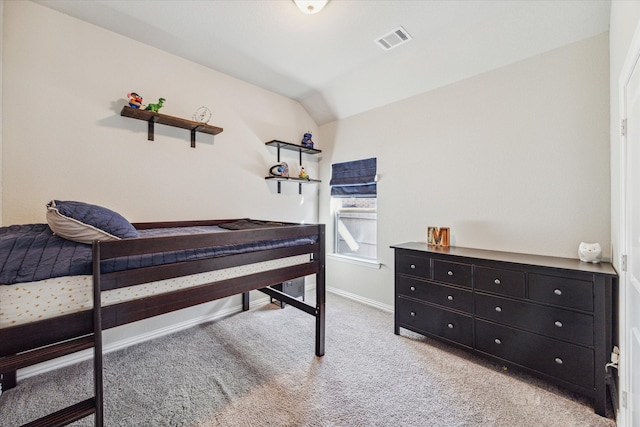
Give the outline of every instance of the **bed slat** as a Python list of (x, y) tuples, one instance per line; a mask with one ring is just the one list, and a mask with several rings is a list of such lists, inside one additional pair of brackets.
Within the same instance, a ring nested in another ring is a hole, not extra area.
[(247, 230), (231, 230), (224, 232), (205, 233), (159, 237), (139, 238), (100, 242), (101, 248), (101, 260), (109, 259), (124, 256), (138, 255), (142, 254), (206, 248), (216, 246), (223, 246), (234, 245), (264, 241), (314, 236), (318, 235), (316, 226), (280, 226), (282, 227)]
[(15, 355), (5, 357), (0, 359), (0, 373), (4, 373), (9, 372), (66, 355), (70, 354), (93, 347), (94, 343), (93, 335), (89, 335), (80, 338), (49, 346), (40, 348)]
[(160, 294), (139, 299), (103, 307), (103, 329), (107, 329), (147, 318), (218, 299), (235, 295), (262, 287), (265, 283), (274, 284), (315, 273), (318, 269), (317, 261), (304, 264), (283, 268), (276, 270), (253, 274)]
[(91, 311), (83, 311), (15, 326), (4, 328), (0, 330), (2, 338), (0, 342), (0, 357), (7, 356), (56, 343), (62, 341), (71, 339), (89, 334), (93, 332)]
[(312, 254), (317, 251), (317, 244), (312, 244), (284, 248), (218, 257), (194, 260), (150, 267), (146, 267), (103, 274), (101, 278), (101, 287), (103, 291), (109, 290), (183, 276), (245, 265), (293, 256), (307, 254)]
[(88, 416), (95, 412), (95, 398), (90, 398), (51, 414), (23, 425), (22, 427), (59, 427), (64, 426)]

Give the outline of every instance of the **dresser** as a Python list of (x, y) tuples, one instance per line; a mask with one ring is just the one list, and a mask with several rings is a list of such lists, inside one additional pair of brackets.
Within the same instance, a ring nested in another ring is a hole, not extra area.
[(617, 331), (617, 274), (609, 263), (589, 264), (573, 259), (522, 254), (456, 247), (436, 248), (417, 241), (392, 246), (395, 251), (395, 335), (402, 328), (444, 341), (509, 367), (518, 368), (570, 390), (592, 398), (596, 413), (605, 416), (608, 390), (614, 389), (610, 369), (606, 370), (616, 338), (613, 331)]

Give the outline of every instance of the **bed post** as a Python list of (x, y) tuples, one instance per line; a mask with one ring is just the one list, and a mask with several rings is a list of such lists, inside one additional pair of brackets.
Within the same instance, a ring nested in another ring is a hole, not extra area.
[(242, 311), (248, 311), (250, 307), (250, 293), (248, 292), (243, 292), (242, 295)]
[(11, 388), (16, 387), (17, 383), (17, 375), (16, 371), (12, 371), (10, 372), (6, 372), (2, 374), (0, 374), (0, 388), (2, 391), (6, 391), (10, 389)]
[(103, 427), (103, 356), (102, 333), (102, 319), (101, 296), (101, 264), (100, 241), (94, 241), (92, 247), (93, 290), (93, 327), (94, 349), (94, 389), (95, 411), (95, 427)]
[(316, 347), (315, 352), (316, 356), (323, 356), (325, 351), (325, 309), (326, 290), (325, 285), (325, 260), (326, 256), (325, 245), (325, 224), (319, 224), (319, 242), (320, 246), (319, 261), (319, 269), (316, 275)]

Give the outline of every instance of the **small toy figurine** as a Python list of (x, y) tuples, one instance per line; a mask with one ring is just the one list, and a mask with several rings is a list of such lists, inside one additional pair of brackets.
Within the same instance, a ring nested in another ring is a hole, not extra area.
[(274, 176), (289, 177), (289, 172), (288, 165), (286, 162), (282, 162), (282, 163), (272, 166), (269, 171), (270, 175)]
[(299, 174), (299, 178), (304, 179), (310, 180), (309, 176), (305, 170), (304, 166), (301, 166), (300, 172)]
[(145, 109), (145, 110), (149, 110), (156, 113), (160, 110), (159, 109), (163, 107), (163, 103), (167, 100), (164, 98), (159, 98), (159, 100), (157, 104), (149, 104)]
[(306, 132), (308, 133), (305, 133), (301, 142), (302, 147), (313, 148), (314, 144), (312, 140), (311, 139), (312, 135), (310, 131)]
[(126, 94), (129, 99), (129, 105), (130, 107), (139, 109), (142, 105), (142, 97), (140, 97), (137, 93), (133, 92)]

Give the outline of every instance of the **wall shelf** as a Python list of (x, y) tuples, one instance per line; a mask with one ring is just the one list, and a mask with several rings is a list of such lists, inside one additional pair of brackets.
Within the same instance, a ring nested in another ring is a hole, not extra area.
[[(277, 147), (277, 160), (280, 164), (280, 150), (285, 149), (291, 151), (295, 151), (299, 153), (299, 163), (302, 168), (302, 153), (313, 155), (321, 153), (321, 150), (316, 149), (277, 140), (273, 140), (265, 143), (266, 146)], [(320, 183), (320, 180), (312, 179), (306, 179), (294, 177), (268, 176), (264, 180), (273, 180), (277, 181), (277, 192), (281, 194), (281, 182), (285, 181), (298, 183), (299, 190), (299, 194), (302, 194), (302, 184), (315, 183)]]
[(191, 134), (191, 147), (195, 149), (196, 137), (196, 132), (198, 132), (212, 135), (216, 135), (222, 132), (223, 128), (218, 127), (202, 123), (171, 116), (146, 110), (133, 108), (125, 105), (121, 112), (121, 116), (132, 118), (148, 122), (148, 140), (154, 141), (154, 123), (190, 130)]

